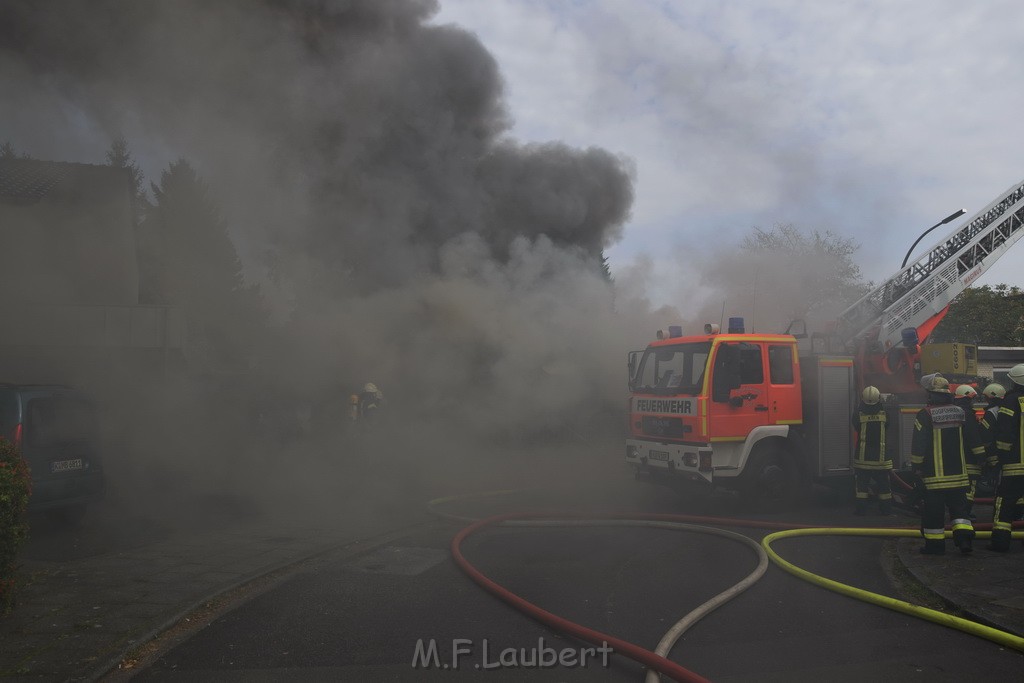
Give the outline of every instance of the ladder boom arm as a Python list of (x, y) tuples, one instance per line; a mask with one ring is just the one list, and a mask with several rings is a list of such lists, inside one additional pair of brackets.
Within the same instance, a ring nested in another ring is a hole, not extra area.
[(1024, 181), (1014, 185), (919, 258), (867, 294), (841, 314), (837, 320), (837, 331), (844, 343), (851, 347), (877, 332), (877, 341), (885, 348), (899, 344), (903, 328), (916, 328), (938, 315), (943, 314), (951, 301), (980, 276), (1024, 234)]

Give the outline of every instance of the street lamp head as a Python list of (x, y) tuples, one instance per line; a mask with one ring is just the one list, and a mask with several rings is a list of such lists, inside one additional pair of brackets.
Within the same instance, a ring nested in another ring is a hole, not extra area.
[(944, 219), (937, 225), (943, 225), (948, 223), (954, 220), (964, 214), (965, 214), (965, 210), (962, 208)]
[(901, 265), (901, 268), (905, 268), (913, 250), (921, 240), (922, 238), (933, 230), (956, 219), (965, 213), (965, 210), (961, 208), (934, 225), (919, 236), (908, 251)]

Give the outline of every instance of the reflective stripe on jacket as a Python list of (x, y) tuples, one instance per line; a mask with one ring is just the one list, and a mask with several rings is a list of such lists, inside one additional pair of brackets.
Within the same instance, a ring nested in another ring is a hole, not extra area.
[(889, 426), (887, 414), (882, 403), (871, 405), (861, 402), (858, 411), (854, 413), (851, 420), (853, 428), (857, 431), (858, 443), (854, 463), (854, 468), (879, 470), (892, 469), (893, 463), (886, 453), (886, 432)]
[(1024, 421), (1020, 418), (1024, 408), (1024, 392), (1018, 386), (1006, 394), (1000, 406), (995, 428), (995, 450), (1003, 477), (1024, 476), (1024, 427)]
[(917, 413), (911, 447), (911, 463), (919, 474), (926, 488), (932, 490), (938, 489), (967, 488), (969, 483), (967, 471), (964, 437), (965, 414), (962, 408), (953, 404), (927, 405)]

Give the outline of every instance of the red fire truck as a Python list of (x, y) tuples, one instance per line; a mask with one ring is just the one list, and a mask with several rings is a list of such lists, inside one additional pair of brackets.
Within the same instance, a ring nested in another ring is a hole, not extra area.
[(1024, 181), (1015, 185), (920, 257), (864, 296), (839, 316), (830, 332), (810, 334), (797, 322), (784, 334), (747, 333), (741, 318), (731, 318), (724, 334), (716, 324), (706, 324), (702, 334), (683, 336), (681, 327), (671, 326), (644, 350), (629, 353), (630, 390), (626, 460), (639, 477), (723, 487), (775, 498), (790, 498), (812, 480), (826, 482), (851, 475), (853, 446), (850, 420), (860, 389), (871, 384), (880, 389), (902, 425), (899, 436), (887, 440), (897, 464), (909, 459), (910, 426), (924, 397), (918, 383), (921, 375), (921, 346), (947, 311), (949, 304), (1024, 234)]

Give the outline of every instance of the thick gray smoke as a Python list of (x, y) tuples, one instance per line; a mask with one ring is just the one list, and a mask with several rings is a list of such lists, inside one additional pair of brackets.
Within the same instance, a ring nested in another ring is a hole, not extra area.
[(508, 137), (510, 115), (503, 100), (499, 66), (476, 38), (457, 27), (427, 24), (438, 4), (433, 0), (222, 0), (47, 2), (9, 0), (0, 5), (0, 81), (5, 89), (0, 136), (39, 159), (97, 162), (111, 139), (123, 133), (153, 181), (160, 166), (182, 155), (194, 163), (215, 193), (252, 282), (258, 282), (285, 334), (259, 368), (280, 401), (328, 414), (326, 421), (345, 420), (344, 399), (366, 381), (375, 381), (389, 397), (394, 415), (430, 420), (439, 433), (485, 435), (574, 430), (621, 403), (624, 389), (623, 352), (645, 341), (653, 325), (615, 296), (601, 269), (602, 250), (619, 237), (632, 203), (631, 164), (601, 149), (573, 149), (562, 144), (522, 145)]

